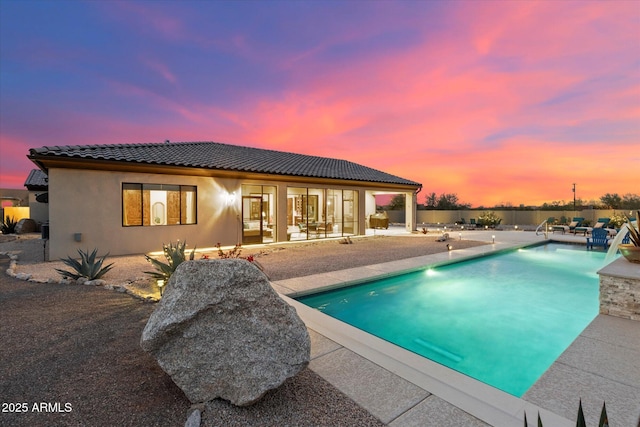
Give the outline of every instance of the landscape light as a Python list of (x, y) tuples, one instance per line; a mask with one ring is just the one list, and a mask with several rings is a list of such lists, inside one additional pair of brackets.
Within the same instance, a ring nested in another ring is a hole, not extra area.
[(492, 243), (495, 243), (495, 235), (492, 235)]
[(461, 232), (460, 234), (459, 232), (459, 240), (461, 240), (462, 236)]
[(450, 244), (447, 244), (447, 248), (449, 252), (450, 251), (453, 249), (453, 246)]
[(157, 278), (156, 283), (160, 290), (160, 294), (162, 297), (163, 293), (163, 288), (165, 284), (165, 280), (163, 279), (158, 279)]

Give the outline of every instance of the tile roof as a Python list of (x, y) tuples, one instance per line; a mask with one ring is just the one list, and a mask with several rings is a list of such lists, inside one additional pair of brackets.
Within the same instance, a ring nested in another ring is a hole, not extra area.
[(337, 179), (417, 186), (422, 186), (419, 183), (345, 160), (292, 153), (212, 142), (167, 142), (163, 143), (64, 146), (49, 146), (31, 149), (29, 158), (36, 162), (50, 158), (98, 160), (144, 164), (191, 167), (218, 170), (261, 173), (291, 176)]
[(48, 182), (47, 175), (39, 169), (32, 169), (29, 174), (24, 184), (29, 190), (40, 190), (48, 188)]

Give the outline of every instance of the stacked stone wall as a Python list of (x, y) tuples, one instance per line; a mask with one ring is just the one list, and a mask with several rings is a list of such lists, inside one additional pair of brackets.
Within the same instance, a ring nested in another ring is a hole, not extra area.
[(612, 276), (600, 274), (600, 313), (634, 320), (640, 320), (640, 278), (633, 278)]

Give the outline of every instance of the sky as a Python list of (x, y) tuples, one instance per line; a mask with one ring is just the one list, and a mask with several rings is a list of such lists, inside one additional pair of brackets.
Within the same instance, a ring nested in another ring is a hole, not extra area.
[(70, 1), (0, 0), (0, 188), (22, 188), (32, 164), (26, 157), (29, 149), (49, 145), (111, 144), (174, 141), (213, 141), (349, 160), (421, 183), (424, 187), (417, 201), (422, 204), (427, 193), (453, 193), (471, 206), (530, 205), (572, 199), (574, 182), (578, 199), (595, 200), (606, 193), (640, 194), (640, 2), (634, 1), (301, 1)]

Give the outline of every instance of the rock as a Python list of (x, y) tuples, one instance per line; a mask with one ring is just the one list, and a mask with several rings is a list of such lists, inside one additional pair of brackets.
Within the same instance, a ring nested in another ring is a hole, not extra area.
[(286, 379), (294, 376), (308, 365), (310, 354), (310, 340), (306, 327), (293, 308), (283, 301), (271, 287), (265, 275), (251, 263), (240, 259), (186, 261), (181, 264), (172, 276), (161, 299), (143, 331), (141, 342), (142, 348), (154, 356), (162, 368), (184, 392), (191, 402), (203, 402), (219, 398), (225, 399), (238, 406), (250, 405), (260, 399), (267, 391), (279, 387)]
[(16, 225), (15, 230), (16, 234), (21, 234), (33, 232), (37, 231), (37, 223), (32, 219), (22, 218), (24, 219), (20, 219)]
[(195, 409), (189, 415), (185, 424), (185, 427), (200, 427), (201, 421), (201, 412), (199, 409)]

